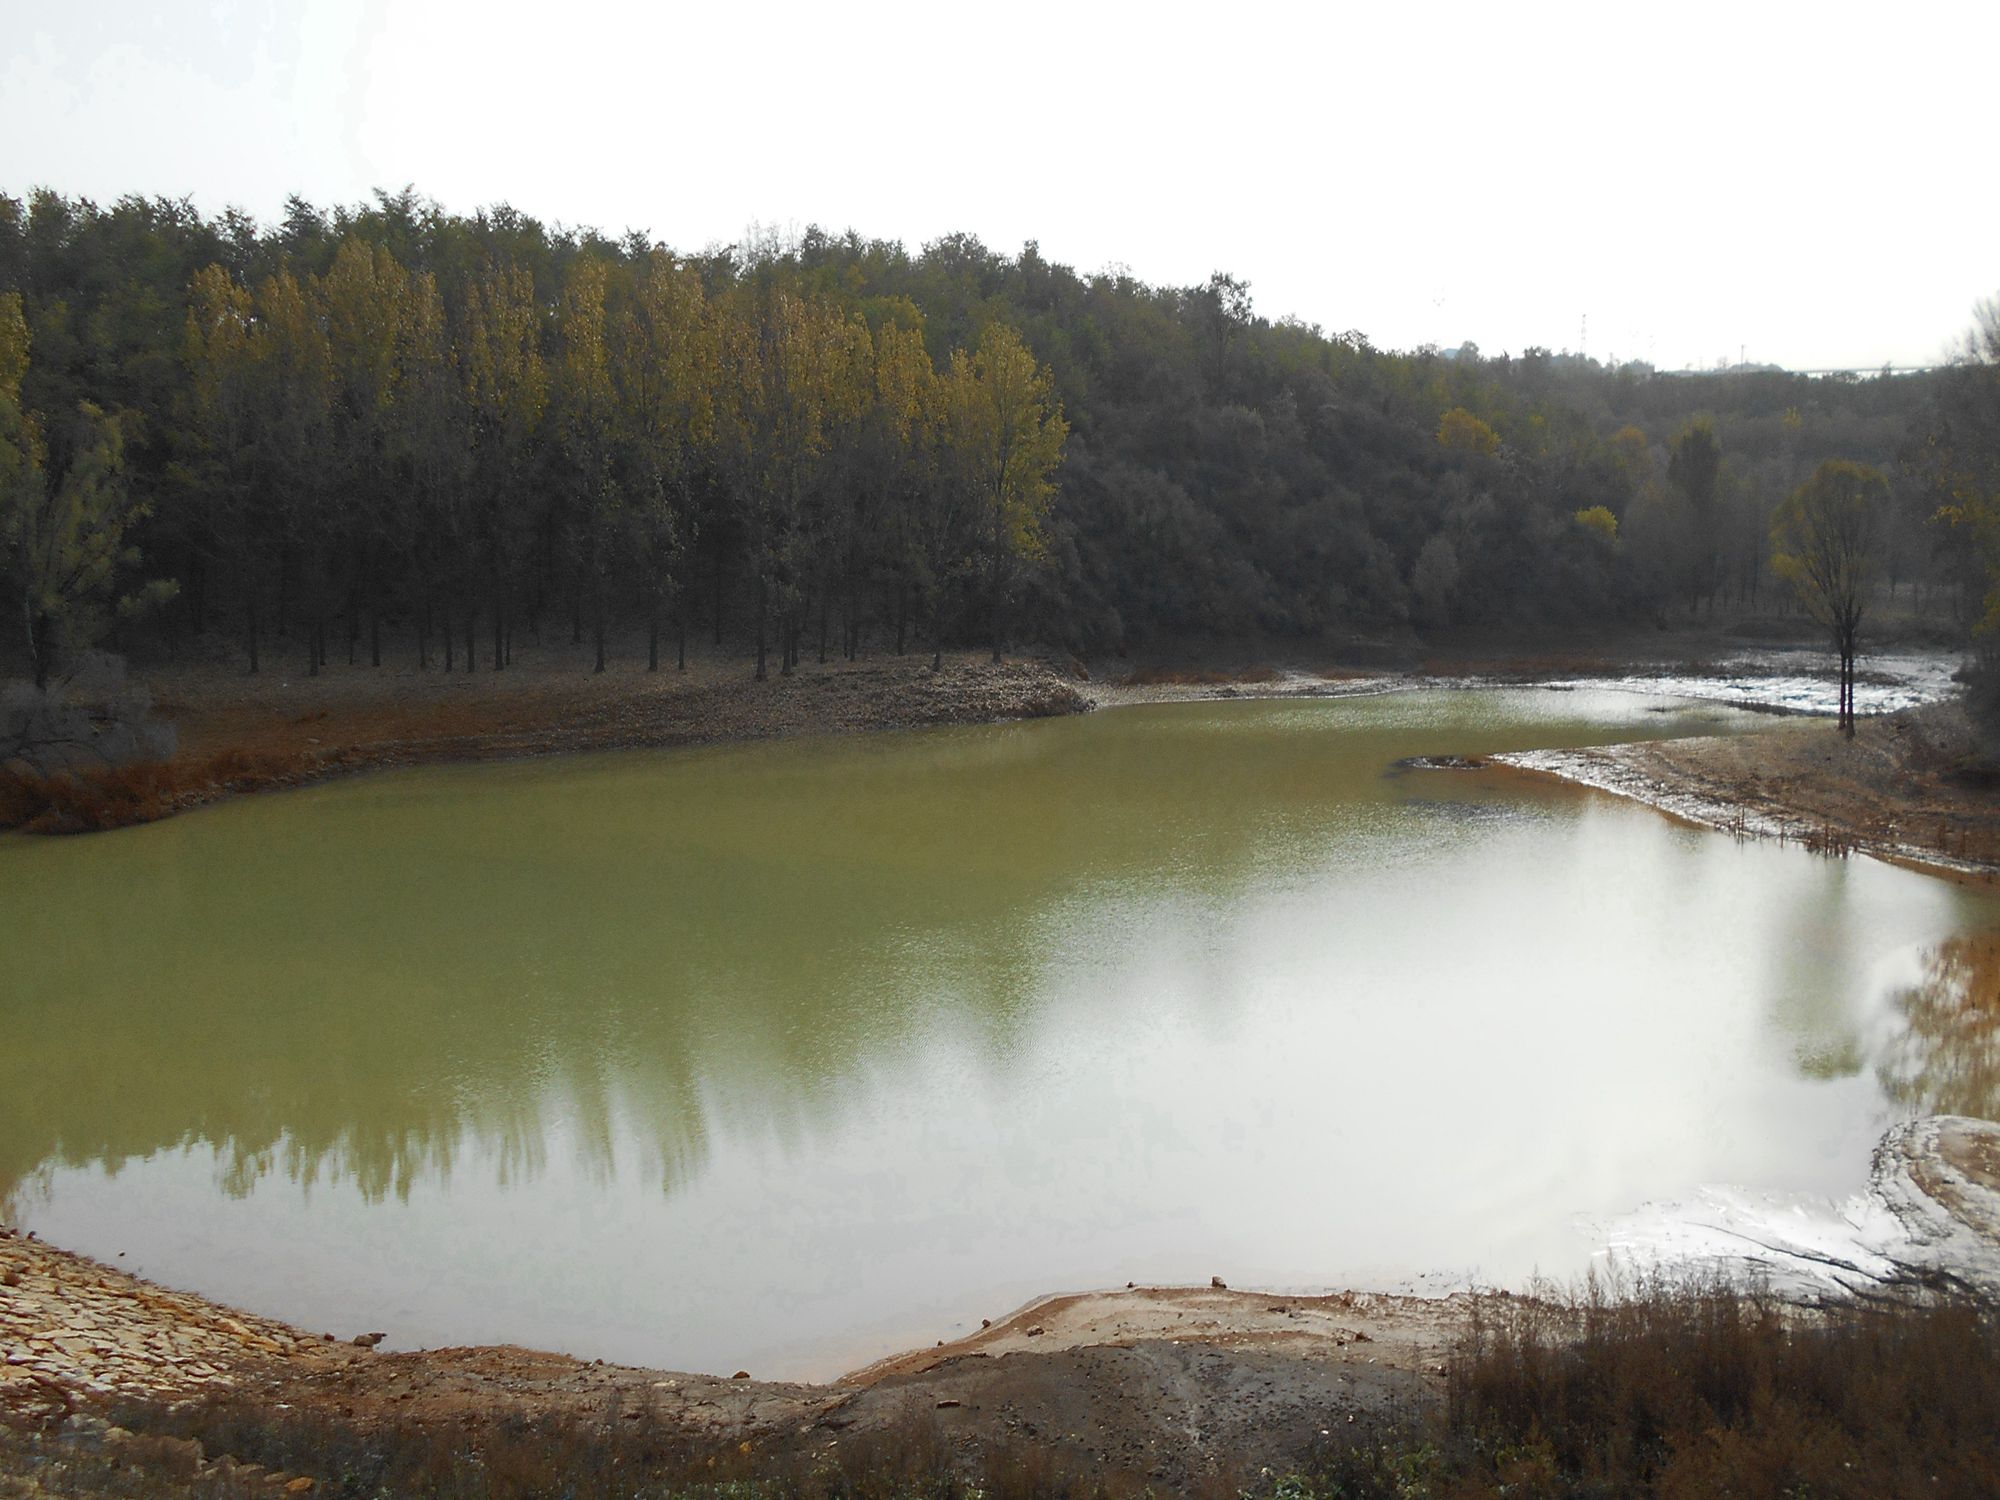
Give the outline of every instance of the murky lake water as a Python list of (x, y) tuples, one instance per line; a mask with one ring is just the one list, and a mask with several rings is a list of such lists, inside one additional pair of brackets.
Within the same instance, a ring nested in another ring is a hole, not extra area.
[(1866, 861), (1835, 862), (1683, 828), (1639, 806), (1502, 772), (1394, 772), (1399, 756), (1577, 745), (1754, 724), (1738, 713), (1613, 692), (1520, 690), (1140, 708), (1020, 726), (397, 773), (221, 806), (152, 827), (71, 841), (0, 840), (0, 1212), (62, 1245), (336, 1335), (387, 1329), (393, 1346), (505, 1341), (726, 1374), (821, 1375), (976, 1326), (1038, 1292), (1221, 1275), (1237, 1286), (1429, 1285), (1579, 1271), (1595, 1247), (1576, 1222), (1711, 1184), (1838, 1193), (1860, 1186), (1879, 1129), (1926, 1106), (1907, 996), (1940, 943), (2000, 923), (1992, 894)]

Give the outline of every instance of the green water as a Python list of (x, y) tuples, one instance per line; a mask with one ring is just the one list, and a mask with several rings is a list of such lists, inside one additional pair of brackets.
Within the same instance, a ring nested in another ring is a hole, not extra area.
[(1129, 709), (1024, 725), (397, 773), (226, 805), (150, 827), (71, 841), (0, 840), (0, 1212), (58, 1242), (319, 1330), (387, 1329), (392, 1346), (504, 1340), (719, 1373), (826, 1374), (897, 1347), (948, 1337), (1037, 1293), (1145, 1279), (1295, 1286), (1507, 1280), (1586, 1266), (1595, 1243), (1578, 1222), (1715, 1182), (1839, 1193), (1861, 1184), (1875, 1133), (1926, 1102), (1910, 1085), (1906, 994), (1939, 944), (2000, 919), (1993, 897), (1918, 874), (1692, 832), (1637, 806), (1504, 773), (1394, 772), (1397, 758), (1739, 729), (1745, 717), (1622, 693), (1519, 690)]

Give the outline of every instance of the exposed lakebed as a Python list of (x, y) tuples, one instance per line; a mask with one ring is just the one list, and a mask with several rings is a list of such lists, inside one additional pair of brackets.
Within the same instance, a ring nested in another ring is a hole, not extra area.
[(647, 1364), (816, 1376), (972, 1326), (1038, 1292), (1152, 1280), (1293, 1286), (1509, 1283), (1590, 1263), (1589, 1222), (1713, 1185), (1834, 1195), (1857, 1189), (1885, 1124), (1968, 1100), (1946, 1012), (1967, 939), (2000, 923), (1993, 894), (1868, 861), (1832, 861), (1680, 827), (1642, 807), (1505, 771), (1396, 771), (1400, 758), (1568, 747), (1756, 726), (1737, 710), (1584, 686), (1145, 707), (1031, 724), (386, 774), (75, 841), (0, 840), (0, 1206), (56, 1242), (310, 1328), (388, 1330), (391, 1346), (510, 1341)]

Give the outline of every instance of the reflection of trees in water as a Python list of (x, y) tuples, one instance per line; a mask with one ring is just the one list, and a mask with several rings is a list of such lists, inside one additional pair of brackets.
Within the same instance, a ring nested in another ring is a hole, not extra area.
[(52, 1164), (43, 1162), (26, 1173), (0, 1179), (0, 1225), (20, 1224), (31, 1209), (50, 1202), (54, 1168)]
[[(0, 993), (0, 1211), (35, 1174), (197, 1148), (216, 1152), (222, 1190), (245, 1195), (266, 1177), (349, 1184), (370, 1200), (404, 1196), (475, 1161), (512, 1182), (541, 1176), (551, 1150), (573, 1150), (579, 1174), (645, 1173), (670, 1191), (704, 1169), (713, 1135), (759, 1131), (783, 1146), (821, 1132), (866, 1097), (870, 1078), (905, 1065), (941, 1016), (977, 1067), (1004, 1074), (1039, 1016), (1059, 949), (1106, 913), (1111, 944), (1141, 943), (1162, 899), (1212, 909), (1391, 825), (1379, 770), (1397, 755), (1436, 748), (1444, 727), (1426, 722), (1350, 732), (1332, 757), (1315, 711), (1281, 706), (1307, 733), (1258, 733), (1256, 711), (1237, 709), (723, 752), (371, 781), (76, 843), (0, 851), (0, 880), (34, 881), (38, 902), (0, 905), (0, 950), (14, 956)], [(146, 893), (88, 935), (74, 914), (98, 910), (111, 889)]]
[[(0, 1049), (0, 1212), (13, 1219), (46, 1200), (50, 1168), (108, 1167), (189, 1148), (215, 1152), (218, 1188), (243, 1197), (268, 1177), (349, 1186), (369, 1201), (404, 1197), (473, 1163), (508, 1184), (543, 1176), (552, 1150), (573, 1153), (564, 1166), (586, 1180), (633, 1173), (670, 1193), (704, 1169), (714, 1129), (765, 1133), (782, 1144), (811, 1138), (861, 1099), (868, 1077), (923, 1034), (928, 1010), (948, 1004), (974, 1050), (1001, 1067), (1028, 1022), (1048, 959), (1036, 892), (1023, 892), (964, 923), (965, 908), (848, 886), (861, 911), (815, 912), (805, 883), (758, 876), (759, 907), (782, 915), (752, 942), (699, 944), (660, 918), (682, 899), (692, 921), (711, 933), (719, 924), (695, 893), (606, 883), (584, 894), (578, 919), (551, 927), (545, 912), (503, 912), (481, 945), (453, 945), (385, 921), (359, 952), (251, 943), (184, 987), (162, 981), (160, 954), (174, 949), (164, 930), (102, 951), (87, 971), (52, 964), (40, 975), (61, 1022), (29, 1027), (22, 1046)], [(222, 886), (190, 926), (208, 932), (251, 904), (250, 891)], [(619, 935), (662, 930), (659, 940), (620, 947)]]
[(1883, 1090), (1898, 1103), (1920, 1111), (1993, 1118), (2000, 1114), (2000, 931), (1947, 940), (1927, 953), (1920, 982), (1898, 993), (1894, 1003), (1905, 1024), (1876, 1065)]

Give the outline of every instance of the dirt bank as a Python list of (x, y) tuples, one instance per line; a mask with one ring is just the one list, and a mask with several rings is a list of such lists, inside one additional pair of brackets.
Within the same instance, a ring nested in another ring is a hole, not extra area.
[(1537, 751), (1495, 756), (1495, 761), (1537, 774), (1552, 775), (1648, 803), (1694, 824), (1744, 836), (1779, 838), (1832, 854), (1865, 853), (1958, 876), (1986, 879), (2000, 876), (2000, 797), (1966, 770), (1973, 742), (1962, 708), (1955, 703), (1939, 703), (1862, 721), (1850, 742), (1825, 719), (1784, 720), (1756, 733), (1560, 751)]
[(1063, 672), (1039, 658), (993, 664), (978, 652), (953, 655), (933, 674), (927, 657), (912, 656), (802, 664), (795, 672), (754, 681), (751, 664), (734, 653), (694, 652), (686, 670), (646, 671), (643, 658), (628, 655), (598, 675), (581, 649), (550, 647), (523, 652), (500, 673), (333, 666), (312, 677), (269, 670), (255, 677), (222, 663), (159, 666), (135, 674), (178, 739), (177, 752), (164, 766), (139, 766), (51, 779), (0, 776), (0, 823), (45, 832), (74, 832), (151, 820), (226, 796), (297, 785), (350, 771), (432, 762), (485, 760), (615, 748), (656, 747), (1032, 718), (1085, 711), (1092, 706)]
[[(312, 1332), (156, 1287), (99, 1263), (0, 1229), (0, 1419), (101, 1435), (101, 1415), (136, 1407), (170, 1413), (196, 1401), (238, 1413), (210, 1430), (255, 1432), (264, 1414), (337, 1424), (349, 1432), (463, 1432), (493, 1421), (604, 1433), (633, 1420), (708, 1451), (757, 1456), (759, 1464), (823, 1464), (866, 1445), (907, 1443), (918, 1433), (973, 1465), (989, 1454), (1035, 1451), (1057, 1468), (1130, 1488), (1219, 1489), (1266, 1469), (1281, 1473), (1328, 1435), (1368, 1434), (1416, 1417), (1436, 1401), (1450, 1359), (1482, 1308), (1504, 1322), (1518, 1300), (1501, 1293), (1424, 1298), (1345, 1293), (1303, 1297), (1226, 1289), (1142, 1287), (1042, 1298), (956, 1342), (891, 1358), (824, 1385), (783, 1384), (617, 1366), (506, 1346), (375, 1353), (369, 1330)], [(1827, 1212), (1851, 1233), (1837, 1264), (1882, 1261), (1873, 1288), (1949, 1283), (1992, 1292), (2000, 1242), (2000, 1125), (1944, 1115), (1895, 1126), (1877, 1149), (1875, 1178), (1884, 1213)], [(1817, 1262), (1835, 1263), (1790, 1210), (1784, 1228)], [(230, 1460), (212, 1435), (199, 1460), (210, 1468)], [(284, 1473), (285, 1486), (326, 1477)]]
[(1207, 1288), (1143, 1288), (1041, 1299), (963, 1340), (888, 1360), (827, 1385), (783, 1384), (609, 1365), (510, 1347), (375, 1353), (362, 1330), (314, 1333), (175, 1293), (8, 1230), (0, 1236), (0, 1414), (42, 1421), (144, 1400), (235, 1397), (275, 1410), (323, 1414), (354, 1423), (454, 1424), (472, 1415), (600, 1422), (640, 1411), (694, 1437), (810, 1456), (872, 1434), (909, 1432), (914, 1421), (932, 1422), (955, 1449), (1030, 1440), (1077, 1470), (1182, 1486), (1206, 1474), (1246, 1471), (1299, 1452), (1324, 1430), (1412, 1412), (1434, 1393), (1448, 1349), (1464, 1326), (1472, 1301), (1342, 1294), (1299, 1298)]
[[(523, 646), (505, 671), (418, 671), (406, 661), (377, 668), (336, 664), (311, 677), (272, 668), (250, 677), (224, 646), (132, 673), (179, 741), (171, 761), (46, 779), (0, 772), (0, 826), (69, 833), (146, 821), (231, 795), (289, 786), (374, 767), (650, 746), (658, 747), (1040, 717), (1129, 704), (1241, 698), (1353, 697), (1427, 686), (1594, 684), (1800, 713), (1832, 698), (1831, 671), (1820, 653), (1675, 638), (1671, 644), (1630, 642), (1605, 655), (1446, 656), (1393, 668), (1235, 660), (1221, 667), (1100, 662), (1091, 670), (1064, 656), (1030, 657), (993, 665), (982, 652), (951, 654), (936, 674), (920, 654), (813, 663), (757, 681), (741, 651), (698, 646), (683, 669), (646, 670), (642, 645), (625, 641), (601, 675), (584, 646)], [(1906, 744), (1872, 724), (1863, 730), (1862, 755), (1824, 756), (1816, 724), (1775, 725), (1769, 736), (1513, 758), (1514, 763), (1643, 798), (1707, 825), (1805, 836), (1850, 830), (1874, 849), (1896, 842), (1982, 867), (2000, 856), (1998, 801), (1949, 780), (1950, 743), (1964, 737), (1961, 720)], [(1874, 658), (1863, 704), (1894, 708), (1889, 723), (1932, 723), (1910, 706), (1949, 691), (1949, 656)], [(1864, 804), (1886, 793), (1896, 800), (1892, 841)]]

